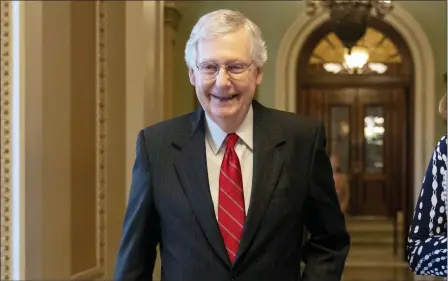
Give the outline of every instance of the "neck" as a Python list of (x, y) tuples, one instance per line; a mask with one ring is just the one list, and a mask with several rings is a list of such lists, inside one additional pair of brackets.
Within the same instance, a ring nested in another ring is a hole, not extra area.
[(241, 125), (244, 119), (244, 118), (223, 119), (217, 118), (217, 119), (212, 117), (214, 122), (226, 133), (235, 133), (237, 130)]

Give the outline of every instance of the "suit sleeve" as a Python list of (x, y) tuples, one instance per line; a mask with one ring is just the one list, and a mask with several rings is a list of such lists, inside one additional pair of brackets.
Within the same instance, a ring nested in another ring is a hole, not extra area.
[(114, 280), (121, 281), (131, 281), (142, 280), (147, 281), (152, 280), (153, 271), (157, 254), (156, 247), (159, 241), (159, 220), (154, 205), (152, 191), (150, 167), (146, 147), (146, 141), (142, 130), (137, 137), (136, 157), (132, 172), (132, 182), (130, 191), (128, 204), (125, 215), (121, 240), (116, 263)]
[(350, 245), (350, 237), (346, 230), (345, 219), (340, 207), (336, 193), (330, 161), (327, 153), (325, 149), (326, 141), (323, 125), (320, 125), (316, 134), (312, 156), (312, 164), (310, 168), (310, 183), (308, 196), (304, 211), (306, 215), (305, 220), (307, 229), (310, 233), (310, 238), (304, 246), (304, 261), (306, 265), (303, 274), (303, 281), (323, 280), (328, 281), (340, 281)]
[(446, 207), (445, 205), (446, 195), (444, 195), (444, 185), (446, 188), (446, 173), (447, 169), (446, 164), (447, 147), (446, 142), (446, 137), (443, 137), (437, 145), (430, 160), (421, 189), (420, 196), (416, 205), (413, 219), (408, 236), (407, 246), (409, 267), (415, 274), (420, 275), (447, 276), (446, 264), (447, 248)]

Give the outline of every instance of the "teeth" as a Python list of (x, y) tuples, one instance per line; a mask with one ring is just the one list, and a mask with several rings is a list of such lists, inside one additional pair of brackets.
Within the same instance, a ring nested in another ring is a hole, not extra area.
[(228, 100), (236, 96), (237, 95), (233, 95), (226, 97), (220, 97), (212, 95), (214, 96), (214, 97), (220, 100)]

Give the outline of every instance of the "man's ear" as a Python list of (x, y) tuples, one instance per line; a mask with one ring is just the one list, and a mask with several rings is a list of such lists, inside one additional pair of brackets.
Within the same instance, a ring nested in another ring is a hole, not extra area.
[(258, 85), (260, 85), (262, 81), (263, 75), (263, 67), (262, 69), (261, 67), (257, 69), (258, 73), (257, 72), (256, 83)]
[(189, 71), (188, 71), (190, 83), (194, 86), (195, 86), (195, 79), (194, 70), (191, 68), (189, 68)]

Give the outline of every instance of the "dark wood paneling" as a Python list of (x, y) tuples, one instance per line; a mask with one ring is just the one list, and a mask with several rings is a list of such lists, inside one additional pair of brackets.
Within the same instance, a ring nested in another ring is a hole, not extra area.
[(362, 213), (371, 215), (372, 216), (388, 216), (388, 200), (390, 195), (389, 191), (389, 187), (384, 180), (379, 180), (375, 179), (371, 180), (367, 180), (365, 179), (360, 186), (360, 190), (359, 191), (360, 195), (358, 198), (362, 200), (359, 205), (362, 209), (361, 210)]
[[(350, 201), (349, 214), (356, 216), (385, 216), (394, 217), (397, 211), (405, 209), (404, 202), (399, 199), (406, 188), (406, 169), (402, 169), (408, 162), (405, 146), (407, 132), (406, 103), (406, 91), (402, 88), (384, 87), (342, 87), (338, 86), (328, 87), (322, 86), (318, 87), (308, 87), (304, 89), (304, 99), (306, 103), (301, 109), (304, 114), (322, 120), (326, 126), (328, 141), (327, 146), (329, 153), (340, 153), (340, 151), (332, 151), (336, 146), (330, 130), (333, 123), (331, 112), (334, 107), (344, 107), (348, 109), (349, 115), (348, 123), (349, 127), (348, 142), (350, 147), (345, 157), (349, 161), (346, 172), (350, 180)], [(366, 168), (369, 160), (366, 149), (374, 149), (375, 145), (370, 148), (366, 148), (365, 126), (364, 119), (367, 114), (366, 110), (370, 107), (380, 107), (382, 111), (381, 115), (384, 119), (384, 128), (383, 143), (381, 151), (376, 154), (379, 158), (380, 167), (372, 171)], [(375, 196), (366, 196), (380, 182), (383, 188), (376, 190), (379, 194)]]

